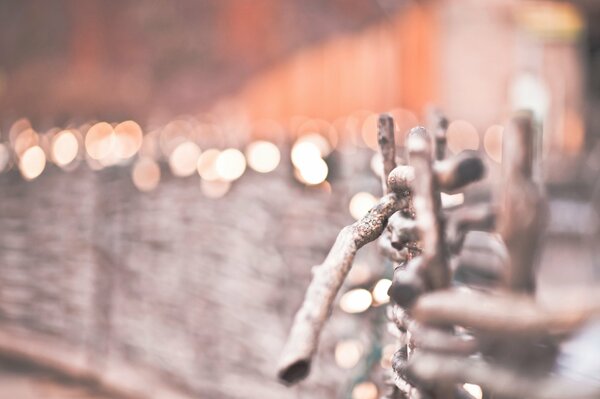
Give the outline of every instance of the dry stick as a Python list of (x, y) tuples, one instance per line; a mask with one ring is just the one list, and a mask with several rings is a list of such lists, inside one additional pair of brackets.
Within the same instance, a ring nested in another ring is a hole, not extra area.
[(493, 295), (474, 291), (454, 290), (444, 290), (421, 296), (415, 304), (412, 310), (412, 315), (416, 321), (428, 325), (458, 325), (476, 330), (477, 332), (495, 336), (512, 336), (516, 339), (520, 337), (535, 336), (560, 335), (571, 332), (581, 326), (592, 317), (600, 315), (600, 296), (591, 296), (585, 299), (573, 300), (566, 297), (563, 304), (551, 307), (544, 307), (536, 303), (528, 295), (517, 296), (506, 293)]
[(502, 206), (503, 210), (499, 224), (499, 231), (507, 247), (510, 257), (510, 263), (504, 278), (505, 286), (511, 290), (532, 293), (535, 288), (535, 272), (534, 265), (540, 234), (544, 226), (546, 206), (538, 187), (532, 182), (533, 161), (535, 138), (535, 133), (531, 113), (527, 112), (520, 112), (513, 117), (505, 131), (503, 143), (503, 177), (504, 181)]
[[(450, 282), (450, 271), (448, 265), (448, 255), (444, 240), (444, 229), (441, 211), (441, 200), (436, 178), (433, 169), (432, 151), (429, 136), (426, 130), (420, 126), (412, 129), (408, 136), (407, 145), (409, 165), (413, 167), (415, 176), (412, 186), (414, 211), (416, 223), (418, 227), (422, 248), (421, 256), (413, 260), (408, 267), (409, 271), (414, 268), (414, 273), (407, 273), (406, 276), (422, 276), (425, 280), (426, 289), (438, 289), (447, 287)], [(435, 384), (431, 393), (440, 398), (454, 397), (454, 389), (451, 385), (443, 384)], [(419, 280), (415, 279), (403, 287), (395, 286), (398, 295), (398, 288), (402, 289), (419, 287)], [(408, 333), (410, 345), (415, 346), (415, 338), (409, 328)], [(415, 386), (415, 393), (421, 396), (425, 391), (419, 386)], [(397, 366), (394, 371), (400, 372)], [(409, 352), (409, 359), (413, 354)], [(420, 262), (419, 266), (416, 262)]]
[(410, 332), (414, 345), (420, 350), (433, 351), (431, 352), (459, 355), (468, 356), (476, 353), (479, 349), (479, 344), (475, 338), (468, 336), (461, 336), (455, 335), (446, 331), (435, 328), (431, 328), (415, 321), (411, 321), (408, 326), (408, 331)]
[(442, 381), (449, 383), (461, 383), (465, 381), (485, 387), (501, 397), (536, 399), (563, 399), (567, 397), (571, 399), (592, 399), (600, 397), (600, 390), (596, 388), (590, 388), (572, 381), (554, 377), (541, 377), (524, 376), (505, 367), (490, 364), (482, 360), (477, 359), (420, 352), (412, 357), (405, 372), (411, 378), (423, 383), (436, 384)]
[(382, 187), (384, 195), (390, 193), (390, 189), (388, 183), (388, 177), (393, 169), (396, 167), (396, 162), (395, 158), (396, 154), (394, 130), (394, 122), (392, 117), (385, 114), (379, 115), (378, 124), (378, 135), (377, 135), (380, 152), (382, 156), (383, 167), (382, 170)]
[(426, 112), (427, 114), (427, 125), (431, 132), (433, 133), (435, 150), (435, 160), (441, 160), (445, 158), (446, 142), (447, 144), (446, 134), (448, 126), (448, 121), (446, 117), (442, 114), (440, 110), (434, 107), (430, 107)]
[(422, 255), (429, 288), (434, 289), (444, 288), (448, 286), (450, 281), (450, 274), (448, 263), (447, 249), (444, 244), (443, 227), (441, 220), (441, 204), (432, 168), (431, 147), (427, 131), (423, 127), (412, 128), (408, 137), (407, 144), (409, 163), (414, 169), (416, 178), (413, 183), (413, 206), (415, 210), (417, 224), (421, 233)]
[(447, 193), (451, 193), (461, 189), (471, 183), (478, 181), (484, 176), (485, 170), (483, 162), (479, 156), (475, 151), (464, 151), (456, 156), (445, 160), (434, 162), (434, 169), (435, 179), (439, 189)]
[(313, 269), (313, 278), (307, 290), (304, 301), (294, 320), (291, 331), (281, 357), (278, 370), (278, 376), (283, 382), (292, 384), (308, 376), (311, 360), (317, 348), (320, 332), (331, 311), (334, 300), (344, 280), (352, 265), (353, 260), (358, 249), (380, 236), (384, 229), (390, 216), (397, 211), (407, 205), (407, 199), (398, 197), (394, 194), (387, 194), (363, 218), (353, 224), (342, 229), (324, 262)]

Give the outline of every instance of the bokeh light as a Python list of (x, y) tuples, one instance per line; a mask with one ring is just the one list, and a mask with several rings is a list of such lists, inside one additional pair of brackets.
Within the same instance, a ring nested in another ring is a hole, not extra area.
[(154, 190), (160, 182), (161, 174), (159, 165), (153, 160), (149, 158), (139, 158), (135, 164), (132, 171), (132, 179), (135, 186), (141, 191), (146, 192)]
[(374, 153), (372, 157), (370, 163), (370, 167), (372, 171), (377, 177), (381, 177), (383, 173), (384, 169), (383, 168), (383, 158), (380, 153)]
[(10, 160), (11, 158), (9, 148), (4, 144), (0, 143), (0, 172), (2, 172), (8, 168), (10, 164)]
[(294, 144), (291, 153), (291, 157), (292, 163), (297, 169), (302, 169), (305, 164), (315, 160), (321, 158), (321, 154), (320, 150), (317, 145), (311, 142), (307, 141), (299, 141)]
[(378, 391), (377, 387), (374, 383), (369, 381), (365, 381), (358, 384), (353, 388), (352, 395), (352, 399), (378, 399)]
[(360, 313), (365, 311), (371, 306), (373, 298), (371, 294), (368, 290), (360, 288), (350, 290), (343, 295), (340, 299), (340, 308), (344, 311), (348, 313)]
[(74, 133), (69, 130), (63, 130), (55, 135), (52, 140), (51, 149), (51, 153), (53, 162), (62, 167), (69, 165), (78, 156), (79, 150), (79, 142)]
[(305, 143), (309, 143), (315, 146), (318, 150), (320, 154), (320, 157), (325, 157), (329, 155), (332, 151), (332, 147), (328, 140), (323, 136), (317, 133), (310, 133), (302, 136), (297, 140), (296, 144)]
[(19, 168), (21, 173), (25, 179), (30, 180), (34, 179), (40, 175), (43, 171), (45, 167), (46, 163), (46, 157), (44, 152), (41, 147), (37, 146), (33, 146), (26, 150), (21, 157), (19, 163)]
[(319, 158), (309, 158), (298, 168), (299, 176), (301, 181), (309, 185), (316, 185), (324, 182), (327, 177), (328, 173), (328, 167), (326, 163), (323, 159)]
[(361, 134), (363, 141), (367, 146), (373, 150), (378, 150), (378, 143), (377, 138), (379, 114), (371, 114), (365, 118), (361, 130)]
[(197, 169), (197, 162), (202, 152), (196, 143), (189, 141), (184, 141), (177, 146), (171, 153), (169, 157), (169, 164), (172, 174), (179, 177), (184, 177), (192, 175)]
[(371, 194), (367, 192), (357, 192), (351, 199), (349, 205), (349, 209), (351, 216), (357, 220), (361, 218), (377, 203), (377, 199)]
[(246, 156), (248, 164), (255, 171), (262, 173), (267, 173), (272, 171), (279, 165), (280, 159), (280, 151), (273, 143), (266, 141), (257, 141), (250, 143), (246, 149)]
[(384, 304), (389, 302), (388, 290), (391, 287), (392, 281), (388, 279), (380, 279), (376, 284), (372, 291), (372, 296), (375, 303), (380, 304)]
[(14, 140), (14, 151), (19, 157), (22, 156), (25, 151), (30, 148), (39, 145), (39, 136), (33, 129), (29, 128), (24, 130), (17, 134)]
[(113, 129), (111, 125), (105, 122), (101, 122), (95, 124), (89, 129), (85, 138), (85, 147), (88, 154), (92, 159), (99, 160), (106, 158), (110, 155), (114, 145), (114, 140)]
[(464, 386), (463, 387), (473, 398), (478, 399), (482, 399), (483, 397), (483, 392), (480, 386), (479, 386), (475, 384), (466, 383), (462, 385)]
[(450, 123), (447, 130), (447, 145), (450, 150), (451, 151), (456, 154), (464, 150), (477, 150), (479, 147), (479, 136), (476, 128), (470, 123), (464, 120), (457, 120)]
[(220, 153), (216, 160), (215, 167), (218, 174), (223, 181), (233, 181), (242, 176), (246, 168), (246, 161), (244, 155), (238, 150), (233, 148), (229, 148)]
[(201, 154), (197, 161), (196, 168), (198, 173), (203, 180), (212, 181), (218, 180), (220, 177), (216, 169), (216, 162), (221, 152), (217, 149), (212, 148), (205, 151)]
[(356, 366), (360, 360), (364, 350), (362, 345), (359, 340), (351, 339), (343, 340), (337, 343), (335, 349), (334, 355), (336, 363), (339, 367), (346, 369), (352, 368)]
[(135, 122), (131, 120), (129, 120), (118, 124), (114, 129), (114, 133), (115, 137), (114, 142), (115, 150), (115, 156), (122, 159), (126, 159), (131, 157), (136, 154), (142, 145), (143, 135), (141, 127)]
[(227, 181), (217, 180), (208, 180), (202, 179), (200, 182), (201, 191), (206, 197), (215, 199), (223, 197), (229, 190), (231, 186), (231, 183)]
[(486, 153), (490, 158), (496, 162), (500, 163), (502, 160), (502, 142), (504, 127), (500, 125), (491, 125), (486, 131), (484, 135), (483, 144)]

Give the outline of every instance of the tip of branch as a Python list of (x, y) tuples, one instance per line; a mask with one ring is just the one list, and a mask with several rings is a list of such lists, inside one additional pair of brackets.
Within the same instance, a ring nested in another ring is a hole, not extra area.
[(413, 152), (428, 151), (430, 147), (430, 136), (426, 129), (422, 126), (418, 126), (411, 129), (407, 137), (407, 145), (409, 152)]
[(309, 374), (310, 368), (310, 361), (305, 359), (300, 359), (284, 367), (280, 368), (277, 376), (280, 381), (286, 385), (290, 385), (298, 382), (305, 378)]

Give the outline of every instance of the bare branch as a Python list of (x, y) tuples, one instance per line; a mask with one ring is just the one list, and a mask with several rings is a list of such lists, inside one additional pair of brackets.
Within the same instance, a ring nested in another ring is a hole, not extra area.
[(479, 346), (475, 338), (467, 336), (459, 336), (443, 330), (433, 328), (429, 328), (411, 320), (408, 326), (409, 331), (413, 340), (415, 346), (422, 350), (432, 351), (438, 353), (461, 355), (466, 356), (474, 354), (478, 351)]
[(293, 383), (302, 379), (308, 374), (312, 357), (317, 348), (320, 332), (331, 311), (334, 300), (351, 266), (356, 253), (361, 247), (377, 238), (383, 231), (390, 216), (401, 208), (407, 205), (407, 199), (398, 197), (394, 194), (387, 194), (363, 218), (353, 224), (342, 229), (329, 253), (323, 263), (313, 268), (313, 278), (307, 290), (304, 301), (294, 320), (291, 331), (281, 357), (278, 375), (283, 382)]
[(423, 324), (436, 326), (459, 325), (493, 336), (510, 335), (517, 337), (530, 336), (559, 335), (572, 331), (582, 325), (593, 316), (600, 314), (600, 301), (596, 298), (590, 298), (586, 301), (566, 301), (562, 307), (545, 308), (537, 304), (528, 296), (518, 296), (506, 294), (498, 294), (494, 295), (464, 290), (445, 290), (424, 295), (419, 298), (412, 309), (412, 315), (414, 319)]
[(504, 280), (506, 287), (513, 290), (524, 292), (533, 292), (535, 288), (535, 256), (537, 252), (539, 238), (545, 224), (547, 210), (545, 202), (537, 186), (532, 182), (533, 159), (535, 139), (535, 130), (530, 113), (522, 112), (513, 117), (504, 133), (503, 146), (504, 165), (503, 176), (503, 209), (499, 224), (499, 231), (507, 247), (511, 260), (506, 272)]
[(434, 172), (437, 183), (442, 191), (449, 193), (455, 192), (463, 188), (469, 184), (478, 181), (484, 176), (485, 170), (483, 162), (477, 153), (473, 151), (464, 151), (456, 156), (440, 161), (434, 162)]
[(382, 186), (384, 194), (388, 194), (390, 190), (387, 179), (390, 173), (396, 166), (395, 158), (396, 154), (394, 130), (394, 122), (392, 117), (385, 114), (379, 115), (378, 124), (378, 142), (383, 162)]
[(427, 111), (427, 125), (431, 132), (433, 132), (435, 151), (435, 160), (443, 160), (445, 156), (446, 144), (447, 142), (446, 135), (448, 127), (448, 120), (442, 113), (440, 110), (434, 107), (430, 107)]
[(416, 178), (413, 183), (413, 204), (421, 237), (423, 262), (429, 288), (436, 289), (448, 286), (450, 279), (450, 273), (447, 261), (447, 250), (444, 242), (442, 220), (440, 212), (441, 206), (440, 199), (432, 169), (430, 137), (423, 127), (412, 128), (407, 140), (407, 146), (409, 158), (409, 163), (414, 169)]
[(476, 384), (501, 397), (539, 399), (563, 399), (567, 397), (571, 399), (587, 399), (598, 398), (600, 394), (598, 388), (587, 387), (559, 377), (543, 377), (523, 376), (504, 367), (493, 365), (478, 359), (419, 352), (412, 357), (405, 371), (410, 378), (426, 384), (438, 384), (442, 381), (448, 383), (463, 383), (467, 382)]

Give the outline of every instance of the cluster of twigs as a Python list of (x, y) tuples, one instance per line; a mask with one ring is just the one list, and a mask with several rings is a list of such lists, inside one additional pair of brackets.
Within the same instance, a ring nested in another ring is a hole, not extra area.
[[(579, 302), (566, 300), (562, 308), (547, 309), (535, 300), (535, 259), (547, 212), (543, 195), (533, 179), (535, 131), (530, 113), (516, 113), (504, 131), (502, 195), (497, 204), (471, 206), (449, 212), (441, 207), (441, 193), (453, 193), (484, 177), (484, 164), (475, 152), (464, 152), (446, 159), (445, 151), (447, 121), (440, 114), (432, 113), (430, 133), (423, 127), (412, 128), (405, 142), (407, 165), (397, 165), (393, 120), (387, 115), (380, 116), (378, 137), (383, 163), (382, 183), (384, 195), (365, 217), (342, 230), (324, 262), (314, 268), (314, 275), (301, 308), (297, 314), (281, 359), (278, 377), (286, 383), (293, 383), (307, 376), (321, 330), (331, 310), (335, 297), (351, 267), (354, 256), (359, 248), (376, 239), (383, 254), (395, 263), (394, 279), (389, 294), (392, 301), (388, 310), (398, 341), (398, 348), (392, 360), (393, 388), (388, 398), (472, 398), (463, 387), (464, 382), (482, 386), (485, 396), (496, 398), (597, 398), (600, 392), (550, 374), (556, 361), (559, 342), (600, 311), (598, 300)], [(458, 284), (458, 275), (476, 276), (475, 283)], [(473, 229), (484, 233), (468, 234)]]

